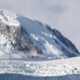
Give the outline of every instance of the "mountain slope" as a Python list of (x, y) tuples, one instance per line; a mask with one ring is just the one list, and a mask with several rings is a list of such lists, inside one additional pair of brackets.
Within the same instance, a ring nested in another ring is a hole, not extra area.
[(0, 39), (1, 37), (0, 42), (0, 58), (20, 58), (27, 59), (34, 58), (41, 59), (39, 58), (44, 59), (58, 59), (72, 57), (79, 56), (80, 54), (79, 52), (72, 42), (70, 41), (65, 37), (57, 30), (45, 24), (40, 23), (42, 22), (32, 20), (22, 16), (14, 14), (8, 11), (4, 10), (0, 10)]

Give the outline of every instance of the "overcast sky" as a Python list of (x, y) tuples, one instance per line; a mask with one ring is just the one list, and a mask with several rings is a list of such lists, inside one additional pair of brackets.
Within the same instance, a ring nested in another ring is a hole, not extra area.
[(56, 28), (61, 32), (67, 37), (76, 45), (79, 50), (80, 50), (80, 0), (0, 0), (0, 7), (1, 9), (5, 9), (9, 10), (13, 12), (15, 12), (22, 15), (30, 18), (39, 20), (40, 21), (48, 24)]

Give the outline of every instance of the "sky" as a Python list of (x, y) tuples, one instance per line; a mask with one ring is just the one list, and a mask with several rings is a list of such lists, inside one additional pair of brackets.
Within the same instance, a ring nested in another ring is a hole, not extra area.
[(46, 23), (59, 30), (59, 31), (73, 42), (79, 50), (80, 52), (80, 0), (0, 0), (0, 9), (5, 9), (11, 11), (15, 13), (17, 13), (24, 16), (32, 19), (42, 21), (40, 22)]

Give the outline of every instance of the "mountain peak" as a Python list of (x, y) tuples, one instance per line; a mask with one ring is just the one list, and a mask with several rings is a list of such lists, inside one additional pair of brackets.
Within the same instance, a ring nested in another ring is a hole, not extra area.
[(17, 19), (18, 16), (14, 13), (12, 13), (6, 10), (1, 9), (0, 12), (0, 17), (1, 21), (8, 25), (13, 26), (11, 25), (15, 26), (19, 26), (20, 24), (18, 20)]

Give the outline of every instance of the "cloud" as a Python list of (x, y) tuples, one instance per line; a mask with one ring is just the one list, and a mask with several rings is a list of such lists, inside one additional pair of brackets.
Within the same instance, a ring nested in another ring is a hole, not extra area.
[(80, 35), (80, 0), (0, 0), (0, 8), (10, 10), (10, 11), (15, 12), (30, 18), (39, 20), (45, 23), (51, 24), (50, 25), (55, 27), (62, 32), (65, 36), (69, 37), (70, 40), (75, 43), (75, 44), (80, 50), (80, 37), (79, 39)]

